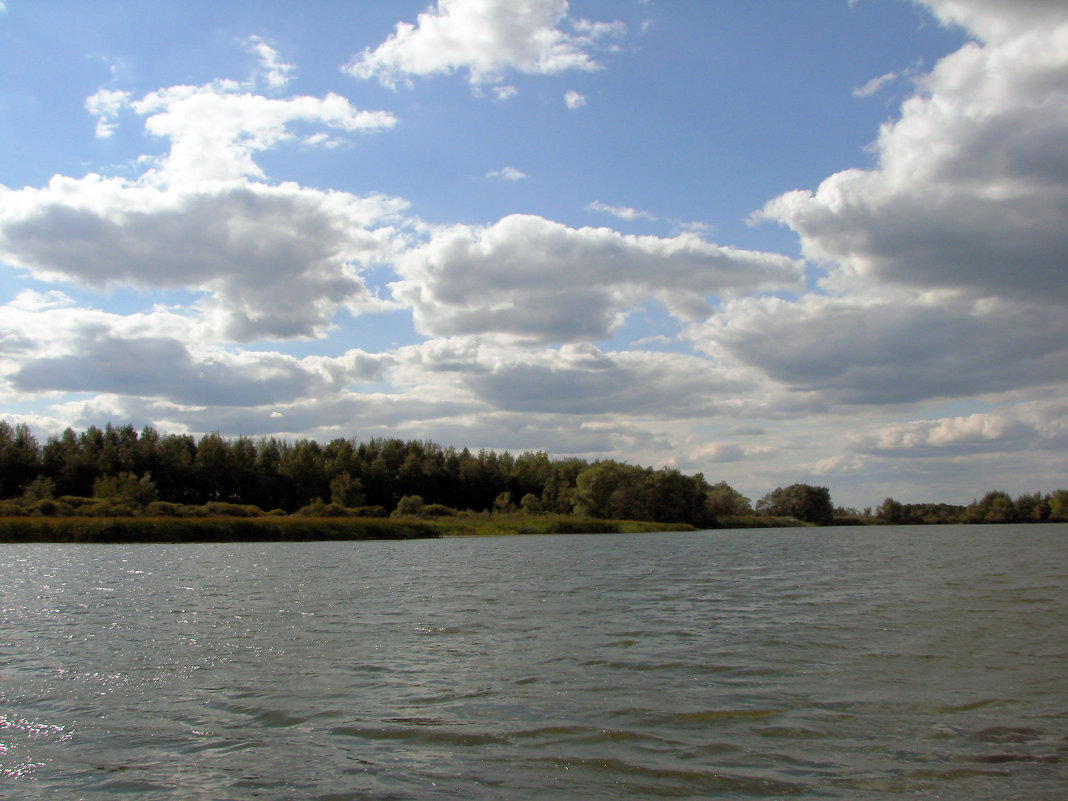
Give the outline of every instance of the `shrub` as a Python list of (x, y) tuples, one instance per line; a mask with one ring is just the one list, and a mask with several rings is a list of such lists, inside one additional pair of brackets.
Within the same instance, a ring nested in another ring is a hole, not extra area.
[(242, 517), (242, 518), (263, 516), (264, 512), (260, 508), (254, 505), (227, 503), (229, 502), (210, 502), (204, 505), (204, 510), (209, 514), (214, 516), (235, 517)]
[(69, 516), (74, 511), (69, 504), (49, 498), (43, 498), (32, 503), (29, 507), (29, 515), (37, 517), (46, 516), (46, 517)]
[(458, 514), (456, 509), (440, 504), (429, 504), (422, 507), (420, 512), (420, 516), (425, 517), (452, 517)]

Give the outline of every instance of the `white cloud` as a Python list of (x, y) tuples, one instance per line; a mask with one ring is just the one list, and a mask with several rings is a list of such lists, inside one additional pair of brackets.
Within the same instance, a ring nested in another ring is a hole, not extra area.
[[(899, 120), (883, 126), (877, 144), (878, 166), (870, 170), (847, 170), (828, 177), (815, 192), (795, 191), (768, 202), (761, 216), (787, 224), (799, 234), (804, 255), (828, 268), (821, 292), (796, 299), (740, 298), (727, 304), (719, 316), (687, 331), (697, 346), (716, 356), (758, 368), (811, 408), (915, 403), (942, 398), (972, 398), (1061, 383), (1068, 350), (1066, 318), (1068, 243), (1063, 224), (1068, 211), (1068, 11), (1051, 12), (1052, 4), (930, 3), (943, 19), (962, 21), (988, 41), (968, 44), (946, 57), (916, 83), (918, 92), (903, 104)], [(930, 435), (932, 426), (919, 426), (908, 436)]]
[(713, 442), (700, 447), (693, 452), (692, 458), (702, 462), (715, 463), (727, 463), (741, 461), (745, 456), (745, 451), (735, 443)]
[(121, 110), (129, 105), (130, 93), (126, 91), (102, 89), (85, 100), (85, 108), (91, 114), (98, 117), (95, 133), (98, 138), (107, 138), (113, 134), (117, 126), (116, 118)]
[(662, 302), (672, 314), (685, 319), (702, 319), (712, 312), (709, 296), (726, 297), (742, 292), (774, 288), (799, 288), (801, 265), (780, 255), (740, 250), (710, 243), (691, 233), (669, 238), (626, 236), (607, 228), (572, 228), (532, 215), (511, 215), (486, 228), (461, 225), (434, 229), (428, 242), (399, 255), (395, 264), (402, 280), (391, 285), (396, 299), (412, 306), (417, 330), (428, 335), (494, 334), (531, 342), (592, 342), (606, 338), (621, 323), (626, 310), (652, 297)]
[(621, 22), (605, 23), (570, 19), (566, 0), (439, 0), (437, 6), (420, 14), (415, 24), (400, 21), (392, 35), (375, 49), (366, 49), (345, 67), (346, 72), (359, 79), (377, 78), (383, 85), (394, 86), (410, 77), (466, 70), (471, 85), (499, 82), (508, 70), (531, 74), (555, 74), (574, 69), (587, 71), (599, 69), (601, 65), (589, 53), (604, 40), (620, 36), (625, 29)]
[(0, 255), (6, 263), (27, 269), (43, 280), (69, 280), (102, 289), (114, 285), (192, 289), (208, 293), (200, 308), (218, 322), (221, 335), (236, 340), (313, 335), (326, 329), (336, 308), (348, 307), (357, 312), (382, 305), (366, 292), (358, 268), (388, 255), (394, 232), (388, 225), (405, 206), (398, 200), (378, 197), (360, 198), (338, 192), (326, 192), (289, 185), (273, 186), (243, 181), (205, 186), (195, 183), (166, 188), (91, 175), (81, 179), (54, 177), (45, 189), (0, 190), (5, 215), (0, 223)]
[(1036, 402), (1016, 405), (1000, 411), (874, 426), (856, 432), (849, 437), (849, 447), (859, 452), (888, 457), (937, 457), (979, 452), (1010, 451), (1061, 448), (1068, 444), (1068, 424), (1064, 423), (1068, 406), (1062, 402)]
[(573, 110), (585, 106), (587, 102), (587, 97), (574, 90), (565, 93), (564, 99), (568, 108)]
[(243, 176), (264, 177), (262, 170), (253, 160), (253, 154), (287, 142), (302, 141), (306, 144), (322, 144), (324, 140), (316, 135), (300, 140), (289, 127), (294, 123), (311, 123), (350, 133), (369, 133), (388, 129), (396, 125), (397, 119), (388, 112), (358, 110), (344, 97), (331, 93), (322, 98), (301, 96), (285, 99), (268, 98), (242, 91), (239, 85), (231, 81), (218, 81), (204, 86), (175, 86), (153, 92), (131, 104), (136, 113), (146, 115), (145, 128), (147, 132), (171, 140), (170, 152), (162, 161), (156, 179), (168, 182), (233, 179)]
[(7, 305), (10, 310), (28, 311), (33, 312), (56, 308), (63, 308), (73, 305), (74, 301), (66, 294), (58, 290), (51, 290), (43, 293), (30, 289), (24, 289), (18, 293), (14, 299)]
[(545, 413), (588, 416), (610, 415), (645, 416), (674, 419), (707, 415), (717, 410), (720, 396), (751, 391), (752, 385), (729, 373), (717, 370), (711, 360), (684, 354), (637, 351), (604, 352), (590, 345), (572, 345), (554, 349), (531, 351), (501, 351), (482, 362), (486, 365), (463, 376), (463, 385), (493, 408), (513, 412)]
[(984, 40), (995, 43), (1019, 36), (1041, 31), (1064, 24), (1065, 16), (1064, 6), (1056, 0), (1014, 0), (1010, 4), (1000, 0), (918, 0), (928, 7), (943, 24), (957, 24)]
[(586, 206), (588, 210), (610, 214), (611, 215), (627, 221), (632, 221), (636, 219), (654, 220), (658, 219), (653, 214), (630, 207), (608, 205), (598, 201), (593, 201)]
[(18, 393), (88, 393), (143, 398), (189, 406), (259, 406), (321, 397), (341, 391), (354, 381), (378, 380), (392, 358), (353, 350), (333, 359), (314, 356), (301, 359), (273, 352), (222, 350), (207, 338), (212, 333), (191, 319), (164, 311), (123, 316), (105, 312), (58, 306), (64, 298), (31, 298), (24, 293), (5, 307), (0, 329), (0, 344), (13, 332), (18, 332), (20, 348), (6, 353), (4, 374), (11, 388)]
[[(87, 101), (87, 108), (107, 123), (125, 104), (146, 117), (146, 130), (170, 140), (170, 150), (136, 181), (90, 175), (80, 179), (55, 176), (46, 187), (11, 190), (0, 186), (0, 258), (45, 280), (69, 280), (98, 288), (123, 284), (143, 287), (184, 288), (207, 293), (198, 304), (201, 312), (216, 323), (222, 336), (235, 340), (322, 334), (338, 307), (358, 312), (385, 306), (367, 292), (359, 275), (360, 268), (388, 254), (403, 201), (381, 197), (360, 198), (341, 192), (324, 192), (287, 183), (275, 186), (248, 180), (263, 175), (253, 155), (296, 138), (289, 127), (292, 123), (311, 123), (346, 132), (368, 132), (390, 127), (397, 121), (388, 113), (360, 111), (339, 95), (271, 99), (243, 92), (232, 82), (221, 81), (202, 87), (180, 86), (159, 90), (131, 103), (127, 93), (101, 89)], [(321, 142), (312, 135), (304, 143)]]
[(796, 392), (814, 394), (827, 403), (876, 405), (914, 402), (934, 398), (963, 397), (1064, 380), (1057, 366), (1068, 360), (1068, 323), (1059, 309), (1010, 301), (978, 302), (944, 293), (925, 296), (902, 294), (865, 301), (856, 296), (841, 298), (810, 295), (795, 303), (775, 298), (744, 298), (729, 302), (721, 315), (688, 331), (697, 346), (718, 357), (729, 358), (757, 368)]
[(501, 86), (493, 87), (493, 93), (496, 100), (501, 101), (507, 100), (515, 96), (518, 92), (515, 86), (509, 85), (505, 85)]
[(528, 177), (526, 174), (511, 166), (507, 166), (499, 170), (490, 171), (485, 174), (487, 178), (509, 181), (517, 181), (522, 180)]
[[(838, 277), (853, 276), (907, 286), (960, 288), (977, 296), (1015, 296), (1041, 301), (1068, 299), (1068, 281), (1063, 280), (1068, 251), (1063, 221), (1068, 218), (1068, 13), (1061, 4), (1024, 3), (1013, 4), (934, 2), (933, 7), (944, 17), (965, 20), (978, 31), (993, 31), (993, 42), (969, 44), (941, 60), (919, 83), (919, 92), (903, 104), (900, 120), (883, 126), (877, 144), (879, 164), (875, 170), (846, 170), (825, 179), (816, 192), (794, 191), (766, 204), (762, 217), (782, 222), (798, 232), (806, 257), (833, 266)], [(1023, 24), (1038, 19), (1045, 25), (1034, 29)]]
[(885, 85), (897, 79), (899, 75), (894, 72), (890, 72), (871, 79), (862, 86), (854, 89), (852, 93), (854, 97), (863, 98), (869, 97), (874, 95)]
[(290, 81), (295, 70), (293, 65), (282, 60), (277, 50), (262, 38), (256, 35), (249, 37), (245, 44), (247, 50), (258, 58), (259, 64), (258, 76), (262, 78), (269, 88), (276, 91), (284, 88)]

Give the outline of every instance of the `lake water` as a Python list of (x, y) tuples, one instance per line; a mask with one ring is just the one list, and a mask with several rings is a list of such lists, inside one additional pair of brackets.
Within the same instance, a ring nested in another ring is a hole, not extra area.
[(1068, 789), (1068, 525), (727, 531), (678, 534), (484, 538), (391, 542), (153, 546), (0, 545), (0, 797), (12, 801), (47, 799), (435, 799), (822, 798), (1063, 799)]

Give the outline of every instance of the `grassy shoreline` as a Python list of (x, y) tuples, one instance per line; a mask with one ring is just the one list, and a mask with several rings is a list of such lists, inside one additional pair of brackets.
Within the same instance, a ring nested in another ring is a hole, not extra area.
[(0, 517), (0, 543), (157, 543), (321, 541), (340, 540), (400, 540), (442, 537), (439, 529), (422, 521), (355, 518), (302, 518), (265, 516), (254, 518), (212, 517), (192, 518), (164, 517), (70, 517), (54, 518)]
[[(691, 532), (699, 529), (689, 524), (625, 520), (608, 520), (560, 514), (526, 514), (518, 512), (489, 515), (468, 513), (436, 518), (324, 517), (263, 515), (254, 517), (217, 516), (182, 517), (174, 516), (0, 516), (0, 543), (170, 543), (398, 540), (437, 538), (542, 535)], [(733, 516), (720, 519), (717, 529), (733, 529), (804, 526), (809, 525), (793, 519), (758, 516)]]

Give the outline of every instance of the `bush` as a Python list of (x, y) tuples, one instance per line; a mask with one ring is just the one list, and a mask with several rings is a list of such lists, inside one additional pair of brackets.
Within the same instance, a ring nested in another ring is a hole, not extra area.
[(67, 516), (73, 513), (72, 507), (66, 503), (48, 498), (43, 498), (32, 503), (29, 507), (29, 513), (31, 516), (38, 517), (44, 516), (48, 517)]
[(204, 505), (204, 510), (209, 514), (214, 516), (235, 517), (242, 517), (242, 518), (263, 516), (264, 512), (260, 508), (254, 505), (228, 503), (226, 502), (210, 502)]
[(395, 510), (391, 516), (394, 517), (406, 517), (419, 515), (423, 508), (423, 500), (421, 496), (417, 495), (403, 496), (398, 502)]
[(143, 515), (149, 517), (175, 517), (177, 518), (190, 516), (190, 508), (184, 505), (163, 501), (154, 501), (144, 508)]
[(110, 499), (106, 499), (84, 504), (76, 511), (80, 515), (91, 517), (132, 517), (134, 513), (132, 506)]
[(429, 504), (422, 507), (420, 514), (421, 517), (439, 518), (442, 517), (455, 517), (458, 513), (456, 509), (440, 504)]

